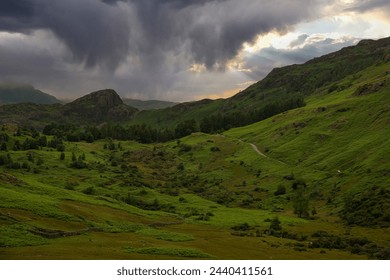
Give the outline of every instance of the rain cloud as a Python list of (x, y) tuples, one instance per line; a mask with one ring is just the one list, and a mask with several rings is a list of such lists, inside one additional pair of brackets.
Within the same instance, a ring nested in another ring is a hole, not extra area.
[[(261, 35), (273, 32), (283, 34), (293, 29), (296, 24), (309, 21), (323, 16), (323, 8), (334, 1), (318, 0), (289, 1), (285, 0), (142, 0), (16, 0), (0, 1), (0, 72), (3, 80), (8, 80), (32, 83), (57, 95), (79, 96), (93, 90), (110, 87), (117, 89), (121, 94), (142, 98), (152, 98), (190, 100), (199, 90), (199, 76), (189, 71), (192, 65), (202, 65), (209, 75), (214, 75), (218, 81), (229, 63), (236, 58), (242, 50), (245, 43), (252, 43)], [(301, 37), (291, 44), (298, 44), (308, 38)], [(239, 77), (236, 82), (244, 82), (244, 77)], [(252, 79), (260, 79), (261, 75)]]

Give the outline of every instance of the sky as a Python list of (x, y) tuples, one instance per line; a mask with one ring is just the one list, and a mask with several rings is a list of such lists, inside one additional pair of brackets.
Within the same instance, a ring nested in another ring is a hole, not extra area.
[(123, 97), (166, 100), (179, 102), (197, 100), (205, 98), (225, 98), (233, 95), (266, 76), (274, 67), (303, 63), (312, 58), (326, 54), (357, 43), (362, 39), (377, 39), (390, 36), (390, 0), (303, 0), (297, 1), (283, 0), (41, 0), (0, 0), (0, 83), (30, 84), (43, 91), (63, 99), (73, 99), (100, 89), (113, 88)]

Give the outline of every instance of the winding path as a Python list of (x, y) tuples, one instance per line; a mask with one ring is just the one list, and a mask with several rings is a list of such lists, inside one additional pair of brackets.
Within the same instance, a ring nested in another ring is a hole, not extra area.
[(250, 145), (256, 153), (265, 158), (276, 161), (277, 162), (284, 165), (288, 165), (286, 163), (276, 159), (269, 157), (260, 151), (256, 145), (252, 143), (249, 143)]

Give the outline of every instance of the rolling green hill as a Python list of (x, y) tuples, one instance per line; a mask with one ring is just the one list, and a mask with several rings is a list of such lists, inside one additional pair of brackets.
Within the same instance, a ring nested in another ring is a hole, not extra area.
[(0, 104), (11, 104), (24, 103), (47, 104), (51, 104), (62, 103), (53, 96), (52, 96), (41, 91), (36, 89), (29, 85), (5, 84), (0, 84)]
[[(390, 259), (390, 129), (390, 65), (387, 39), (378, 41), (363, 41), (356, 47), (317, 59), (302, 66), (291, 66), (292, 70), (277, 76), (284, 69), (275, 70), (263, 81), (251, 87), (254, 93), (240, 94), (231, 99), (182, 104), (169, 109), (142, 113), (151, 120), (156, 112), (175, 112), (169, 120), (172, 127), (180, 113), (191, 119), (234, 102), (242, 107), (267, 89), (266, 96), (274, 94), (270, 99), (290, 93), (296, 97), (293, 80), (301, 84), (299, 95), (304, 97), (305, 106), (286, 111), (250, 125), (231, 129), (219, 134), (197, 132), (182, 138), (162, 143), (143, 144), (139, 142), (120, 140), (120, 126), (103, 126), (100, 132), (113, 130), (113, 137), (85, 142), (67, 141), (69, 131), (60, 130), (50, 135), (44, 135), (35, 129), (18, 127), (13, 124), (4, 125), (0, 133), (0, 259), (299, 259)], [(311, 75), (342, 66), (344, 55), (361, 62), (344, 71), (335, 71), (337, 78), (331, 75), (324, 82), (311, 81)], [(169, 119), (166, 115), (160, 115), (163, 123)], [(316, 83), (312, 89), (308, 90), (310, 83)], [(370, 62), (363, 62), (366, 55)], [(283, 86), (289, 91), (283, 94)]]
[(200, 125), (203, 132), (215, 132), (256, 122), (281, 112), (304, 106), (302, 99), (317, 93), (326, 88), (330, 91), (345, 89), (351, 85), (347, 83), (341, 84), (337, 82), (348, 76), (353, 75), (371, 66), (388, 61), (390, 57), (390, 37), (378, 40), (363, 40), (357, 46), (347, 47), (341, 50), (309, 61), (301, 65), (293, 65), (275, 69), (265, 78), (232, 97), (227, 99), (207, 100), (179, 104), (172, 107), (159, 110), (143, 111), (136, 115), (132, 122), (137, 124), (144, 123), (153, 126), (174, 128), (179, 123), (194, 118)]
[(128, 98), (124, 98), (123, 101), (124, 103), (141, 111), (157, 109), (161, 109), (171, 107), (177, 104), (179, 104), (178, 103), (166, 101), (154, 100), (141, 100)]

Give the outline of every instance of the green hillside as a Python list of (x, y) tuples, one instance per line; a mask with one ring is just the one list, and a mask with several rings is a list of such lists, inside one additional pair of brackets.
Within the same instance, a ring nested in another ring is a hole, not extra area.
[(29, 85), (5, 84), (0, 84), (0, 104), (9, 104), (26, 103), (47, 104), (51, 104), (62, 103), (58, 99), (35, 88)]
[[(85, 142), (74, 138), (74, 130), (55, 125), (46, 128), (47, 136), (33, 128), (21, 127), (9, 122), (0, 130), (0, 259), (390, 259), (390, 131), (390, 64), (387, 44), (383, 41), (369, 42), (363, 41), (359, 46), (341, 52), (362, 61), (367, 55), (369, 62), (360, 67), (356, 65), (334, 78), (328, 78), (310, 90), (298, 93), (304, 98), (305, 106), (283, 112), (249, 125), (214, 134), (198, 132), (175, 140), (145, 144), (121, 139), (126, 130), (117, 124), (85, 128), (92, 134), (104, 133), (113, 137), (85, 137)], [(267, 91), (270, 99), (278, 97), (284, 85), (294, 97), (298, 94), (288, 82), (304, 75), (303, 69), (312, 68), (313, 74), (320, 63), (331, 72), (341, 58), (332, 54), (286, 72), (287, 77), (276, 75), (274, 70), (264, 81), (253, 86), (256, 90), (273, 80)], [(175, 112), (167, 123), (173, 128), (178, 116), (182, 119), (200, 117), (233, 101), (237, 104), (245, 104), (259, 95), (241, 94), (232, 99), (180, 104), (162, 112)], [(158, 110), (137, 113), (151, 119)], [(302, 89), (314, 82), (301, 78)], [(168, 120), (168, 115), (160, 115), (161, 120)]]
[(341, 50), (309, 61), (301, 65), (293, 65), (275, 69), (265, 78), (232, 97), (227, 99), (211, 100), (205, 100), (180, 104), (166, 109), (141, 112), (135, 116), (131, 123), (145, 123), (152, 126), (165, 127), (174, 127), (181, 122), (192, 119), (199, 123), (202, 132), (216, 132), (253, 123), (267, 118), (273, 115), (292, 109), (304, 106), (303, 98), (317, 94), (326, 87), (330, 91), (346, 89), (352, 85), (348, 83), (338, 84), (339, 81), (350, 75), (354, 75), (368, 67), (390, 60), (390, 37), (378, 40), (363, 40), (357, 46), (347, 47)]
[(124, 98), (123, 101), (124, 103), (141, 111), (157, 109), (162, 109), (166, 108), (171, 107), (177, 104), (178, 103), (173, 102), (157, 100), (141, 100), (128, 98)]

